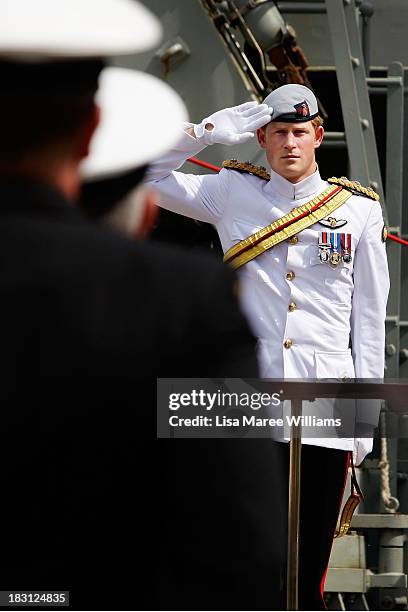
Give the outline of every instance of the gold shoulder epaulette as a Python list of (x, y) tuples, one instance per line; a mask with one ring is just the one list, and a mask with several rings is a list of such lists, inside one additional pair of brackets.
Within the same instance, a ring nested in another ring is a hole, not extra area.
[(338, 178), (332, 177), (326, 180), (332, 184), (340, 185), (345, 188), (351, 191), (357, 195), (362, 195), (379, 202), (380, 197), (372, 188), (361, 185), (358, 181), (351, 181), (345, 177)]
[(262, 166), (255, 165), (250, 162), (241, 162), (235, 159), (231, 159), (223, 161), (222, 167), (228, 169), (235, 170), (242, 173), (248, 173), (268, 181), (270, 180), (270, 175), (266, 168)]

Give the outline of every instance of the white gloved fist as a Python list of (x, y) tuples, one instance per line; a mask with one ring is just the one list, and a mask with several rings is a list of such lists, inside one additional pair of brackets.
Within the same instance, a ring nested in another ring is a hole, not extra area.
[(253, 137), (255, 130), (269, 123), (273, 109), (265, 104), (259, 104), (256, 102), (247, 102), (240, 105), (218, 111), (206, 118), (198, 125), (194, 125), (194, 132), (197, 139), (201, 139), (207, 145), (215, 144), (234, 145), (245, 143)]

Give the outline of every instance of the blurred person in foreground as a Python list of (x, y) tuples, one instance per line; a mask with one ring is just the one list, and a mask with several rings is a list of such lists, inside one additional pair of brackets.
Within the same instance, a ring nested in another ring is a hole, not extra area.
[[(85, 219), (76, 206), (80, 194), (81, 166), (98, 134), (101, 113), (94, 99), (105, 56), (141, 51), (158, 43), (160, 27), (138, 3), (119, 0), (50, 1), (7, 0), (0, 4), (0, 57), (2, 137), (0, 143), (0, 178), (2, 393), (1, 483), (4, 496), (0, 516), (3, 527), (1, 577), (2, 590), (71, 591), (70, 609), (156, 609), (153, 582), (158, 525), (164, 520), (154, 512), (169, 513), (152, 481), (155, 376), (256, 376), (252, 337), (234, 299), (234, 277), (207, 258), (188, 258), (173, 250), (134, 243)], [(261, 581), (274, 565), (275, 528), (250, 520), (246, 538), (231, 539), (232, 549), (224, 549), (227, 562), (239, 543), (253, 585), (259, 568)], [(240, 485), (239, 462), (259, 472), (266, 452), (229, 445), (221, 447), (217, 472), (239, 478), (235, 490), (228, 480), (224, 489), (235, 509), (232, 521), (240, 520), (240, 505), (233, 500)], [(144, 164), (173, 144), (172, 125), (185, 118), (182, 105), (177, 105), (168, 93), (172, 116), (154, 117), (160, 138), (154, 138), (155, 149), (149, 149), (141, 134), (131, 144), (142, 153), (138, 163)], [(261, 513), (270, 515), (279, 478), (266, 474), (271, 491), (262, 495)], [(243, 476), (247, 502), (253, 505), (259, 493), (248, 470)], [(262, 554), (249, 548), (260, 541), (269, 543)], [(277, 464), (273, 444), (268, 444), (269, 462)], [(251, 559), (256, 553), (261, 562), (252, 570)], [(148, 124), (153, 122), (148, 106), (143, 108)], [(203, 296), (218, 308), (207, 309)], [(229, 588), (228, 601), (239, 595)], [(250, 589), (244, 589), (245, 601), (250, 601)]]
[[(159, 465), (157, 485), (160, 513), (155, 530), (157, 537), (156, 551), (158, 559), (156, 597), (157, 609), (228, 609), (233, 608), (279, 609), (283, 582), (285, 535), (283, 465), (283, 448), (269, 440), (255, 439), (204, 440), (197, 439), (157, 440), (156, 455)], [(82, 184), (80, 206), (87, 216), (96, 222), (110, 225), (120, 232), (134, 238), (146, 237), (156, 217), (156, 192), (142, 181), (146, 173), (149, 147), (154, 147), (154, 131), (162, 128), (150, 125), (143, 109), (149, 106), (150, 116), (159, 116), (163, 105), (164, 85), (151, 76), (119, 68), (106, 68), (103, 73), (97, 99), (102, 109), (105, 119), (92, 144), (90, 155), (81, 166)], [(214, 371), (212, 365), (203, 365), (205, 359), (210, 364), (216, 363), (214, 351), (220, 351), (221, 359), (234, 360), (226, 368), (247, 376), (254, 371), (252, 362), (231, 335), (229, 341), (234, 341), (234, 358), (226, 346), (208, 346), (206, 351), (193, 357), (194, 364), (186, 372)], [(212, 303), (210, 294), (206, 296), (219, 320), (215, 327), (223, 324), (227, 332), (228, 309), (233, 316), (236, 305), (220, 293)], [(173, 297), (182, 309), (186, 296), (179, 293)], [(194, 257), (196, 273), (206, 273)], [(143, 149), (133, 147), (135, 141), (147, 143)], [(229, 339), (225, 333), (219, 336), (223, 342)], [(184, 251), (183, 258), (190, 257), (191, 253)], [(242, 356), (237, 358), (236, 351), (242, 351)], [(218, 371), (225, 371), (225, 363)]]

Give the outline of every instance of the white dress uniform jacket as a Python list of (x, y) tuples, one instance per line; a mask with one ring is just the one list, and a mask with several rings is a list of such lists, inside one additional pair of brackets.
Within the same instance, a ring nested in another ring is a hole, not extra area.
[[(258, 346), (261, 375), (268, 378), (382, 378), (384, 373), (385, 318), (389, 279), (385, 245), (381, 238), (384, 225), (380, 203), (366, 197), (353, 195), (331, 215), (340, 220), (346, 220), (347, 224), (335, 230), (316, 224), (254, 259), (239, 269), (242, 306), (259, 340)], [(200, 141), (184, 132), (177, 148), (150, 167), (148, 178), (159, 192), (159, 205), (169, 210), (214, 225), (218, 232), (224, 253), (233, 245), (310, 200), (329, 186), (317, 172), (299, 183), (293, 184), (273, 171), (269, 181), (233, 170), (224, 169), (217, 175), (192, 175), (174, 171), (187, 159), (204, 148)], [(319, 260), (318, 235), (324, 230), (352, 234), (351, 263), (342, 262), (335, 268)], [(306, 442), (328, 447), (357, 450), (353, 438), (306, 440)], [(374, 409), (366, 411), (359, 418), (371, 429), (378, 424), (379, 402)], [(366, 438), (357, 442), (360, 459), (372, 449), (372, 440)], [(352, 351), (348, 348), (351, 333)]]

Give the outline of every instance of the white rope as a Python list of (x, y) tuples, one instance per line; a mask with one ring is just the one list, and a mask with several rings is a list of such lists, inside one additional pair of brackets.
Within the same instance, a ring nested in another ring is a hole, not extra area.
[(384, 505), (388, 512), (395, 513), (399, 506), (399, 501), (391, 495), (390, 480), (390, 467), (388, 459), (388, 451), (387, 438), (382, 436), (381, 441), (381, 459), (379, 463), (379, 467), (381, 471), (381, 495)]

